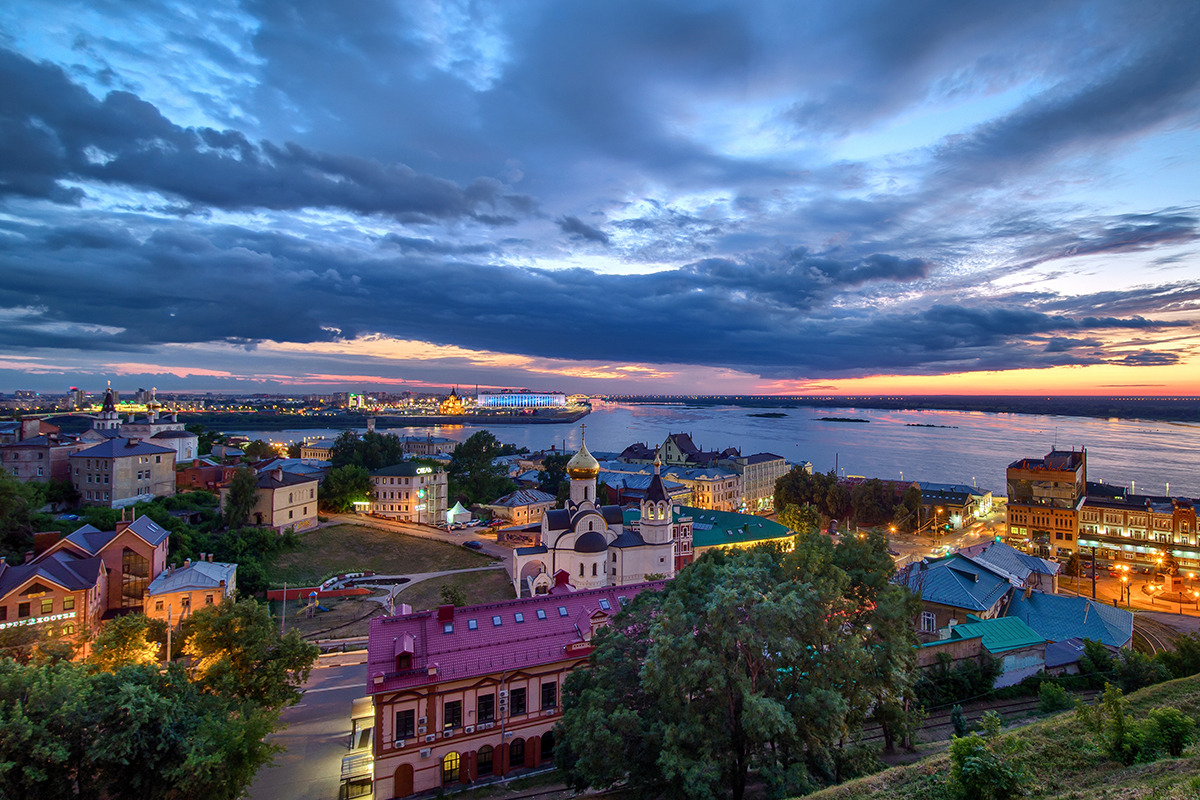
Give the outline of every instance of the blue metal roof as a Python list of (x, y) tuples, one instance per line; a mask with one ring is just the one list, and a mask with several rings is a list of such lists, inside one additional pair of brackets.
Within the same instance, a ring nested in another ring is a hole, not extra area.
[(1072, 638), (1091, 639), (1112, 647), (1124, 647), (1129, 645), (1133, 632), (1133, 615), (1127, 611), (1083, 597), (1032, 592), (1027, 599), (1021, 592), (1015, 595), (1007, 610), (1006, 616), (1020, 619), (1049, 641), (1058, 642)]
[(954, 554), (943, 559), (912, 564), (898, 575), (898, 581), (920, 595), (926, 601), (963, 609), (982, 612), (992, 608), (1012, 587), (1007, 579), (966, 558)]

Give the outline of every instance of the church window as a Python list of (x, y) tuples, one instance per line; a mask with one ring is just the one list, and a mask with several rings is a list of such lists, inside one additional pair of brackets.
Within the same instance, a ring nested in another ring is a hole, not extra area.
[(579, 573), (580, 577), (584, 577), (585, 572), (584, 571), (584, 564), (581, 563), (579, 566)]
[(597, 575), (597, 568), (598, 570), (597, 564), (593, 563), (592, 568), (592, 575), (595, 576)]

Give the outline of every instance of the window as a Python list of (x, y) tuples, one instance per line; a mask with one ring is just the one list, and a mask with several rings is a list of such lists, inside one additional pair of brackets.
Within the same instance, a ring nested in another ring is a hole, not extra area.
[(598, 567), (596, 563), (592, 563), (592, 575), (595, 576), (597, 575), (597, 571)]
[(450, 752), (442, 759), (442, 781), (444, 786), (458, 781), (459, 777), (460, 757), (458, 753), (454, 752)]
[(921, 614), (921, 632), (935, 632), (937, 629), (937, 623), (936, 614), (926, 611)]
[(214, 605), (214, 594), (206, 594), (205, 599), (205, 605)]
[(293, 517), (294, 512), (291, 510), (290, 509), (288, 513), (289, 519), (292, 519)]
[(628, 598), (625, 596), (620, 596), (617, 598), (620, 606), (624, 607), (628, 605)]
[(579, 568), (579, 575), (580, 577), (584, 577), (585, 573), (585, 568), (584, 564), (580, 563)]
[(26, 618), (30, 616), (30, 603), (27, 602), (23, 603), (18, 603), (18, 618)]
[(396, 726), (395, 739), (407, 739), (415, 736), (415, 709), (398, 711), (396, 715)]
[(149, 579), (150, 565), (148, 559), (129, 548), (125, 548), (122, 553), (122, 591), (121, 608), (142, 608), (144, 591), (149, 586)]
[(559, 617), (568, 617), (568, 611), (566, 607), (562, 606), (558, 607)]
[(517, 688), (510, 691), (509, 703), (510, 709), (510, 716), (525, 714), (527, 710), (526, 695), (526, 688)]
[(159, 455), (155, 457), (156, 461), (155, 463), (161, 463), (162, 457), (163, 456)]
[(611, 608), (609, 601), (604, 598), (599, 599), (599, 604), (602, 609), (606, 611), (610, 610)]
[(536, 613), (539, 620), (543, 620), (547, 619), (547, 615), (545, 609), (538, 609)]
[(515, 768), (524, 766), (525, 756), (525, 740), (519, 738), (513, 740), (510, 746), (510, 768)]
[(476, 619), (468, 619), (468, 629), (472, 631), (477, 630), (478, 624)]
[(51, 598), (41, 599), (40, 612), (43, 615), (48, 615), (53, 613), (53, 599)]
[(444, 623), (443, 628), (443, 634), (452, 634), (454, 629), (453, 623)]
[(477, 722), (489, 722), (494, 720), (495, 716), (495, 694), (479, 695), (477, 701)]
[(444, 729), (452, 729), (461, 727), (463, 712), (461, 700), (445, 702), (443, 711)]
[(551, 682), (549, 683), (543, 682), (541, 686), (541, 709), (548, 709), (555, 708), (557, 704), (557, 682)]
[(492, 617), (493, 626), (498, 627), (502, 625), (502, 621), (500, 616), (497, 615)]
[(521, 612), (516, 612), (514, 615), (515, 622), (519, 624), (524, 622), (524, 614)]
[(63, 598), (63, 611), (69, 611), (74, 610), (75, 606), (75, 600), (74, 596), (68, 596)]
[(315, 491), (314, 489), (310, 489), (310, 499), (314, 499), (315, 495)]
[(302, 514), (306, 516), (307, 514), (307, 506), (304, 506)]
[(412, 668), (412, 654), (403, 652), (396, 655), (396, 671), (402, 671), (407, 670)]
[(0, 621), (7, 620), (7, 606), (0, 606)]
[(164, 601), (158, 600), (155, 604), (155, 611), (160, 612), (164, 610)]
[(190, 599), (191, 601), (190, 595), (185, 595), (180, 598), (181, 609), (181, 613), (190, 610)]
[(289, 493), (289, 504), (293, 502), (293, 493)]
[(73, 635), (75, 632), (75, 625), (72, 623), (65, 623), (62, 628), (62, 635), (66, 636), (69, 635)]
[(479, 749), (477, 757), (477, 772), (480, 776), (493, 774), (494, 769), (493, 764), (494, 751), (492, 745), (485, 745)]

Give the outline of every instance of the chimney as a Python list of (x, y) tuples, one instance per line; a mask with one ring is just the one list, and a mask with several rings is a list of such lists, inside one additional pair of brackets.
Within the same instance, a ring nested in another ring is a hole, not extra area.
[(184, 565), (183, 565), (185, 568), (190, 566), (191, 564), (191, 559), (189, 558), (185, 560)]
[(206, 553), (202, 552), (199, 555), (199, 561), (204, 561), (205, 559), (205, 554)]
[(276, 467), (271, 473), (272, 479), (278, 482), (282, 482), (283, 478), (283, 471), (281, 467)]
[(213, 562), (213, 554), (209, 552), (207, 556), (207, 560), (210, 564), (211, 563)]
[(116, 525), (115, 531), (118, 535), (120, 533), (129, 527), (131, 523), (130, 521), (123, 520), (117, 522)]
[(24, 563), (27, 564), (33, 560), (34, 556), (34, 551), (26, 551), (25, 555), (25, 559)]
[(59, 532), (55, 531), (39, 532), (34, 534), (34, 552), (39, 555), (48, 549), (61, 538)]
[(455, 606), (452, 604), (438, 606), (437, 618), (439, 622), (452, 622), (454, 618)]

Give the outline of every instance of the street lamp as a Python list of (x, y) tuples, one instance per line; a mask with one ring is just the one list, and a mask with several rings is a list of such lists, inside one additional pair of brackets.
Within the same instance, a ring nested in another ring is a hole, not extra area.
[(1130, 608), (1130, 603), (1131, 599), (1130, 594), (1130, 588), (1128, 585), (1128, 575), (1122, 575), (1120, 579), (1122, 583), (1121, 589), (1122, 599), (1125, 599), (1127, 603), (1127, 609)]

